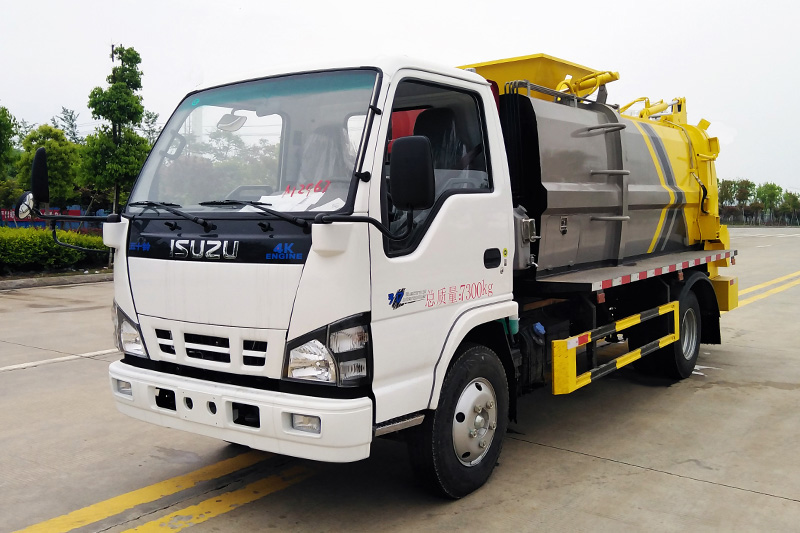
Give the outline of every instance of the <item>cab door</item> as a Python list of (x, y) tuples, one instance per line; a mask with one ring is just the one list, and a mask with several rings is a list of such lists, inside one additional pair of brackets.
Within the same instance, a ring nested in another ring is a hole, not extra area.
[[(495, 106), (489, 86), (428, 74), (408, 72), (393, 84), (384, 107), (381, 134), (383, 153), (381, 179), (373, 181), (369, 210), (396, 234), (401, 234), (411, 221), (411, 231), (405, 238), (391, 240), (372, 228), (370, 234), (372, 285), (373, 388), (376, 402), (376, 423), (427, 408), (431, 397), (435, 371), (444, 372), (447, 368), (436, 368), (443, 357), (444, 344), (458, 318), (473, 309), (511, 299), (513, 243), (511, 204), (504, 150), (495, 111), (488, 122), (485, 105)], [(436, 200), (431, 209), (419, 212), (405, 212), (394, 207), (391, 200), (392, 179), (389, 168), (393, 140), (408, 135), (423, 135), (430, 139), (434, 164)]]

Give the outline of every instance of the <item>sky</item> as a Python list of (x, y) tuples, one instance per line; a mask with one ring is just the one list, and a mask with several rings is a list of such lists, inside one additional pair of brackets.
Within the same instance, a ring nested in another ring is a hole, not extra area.
[(643, 95), (654, 101), (686, 96), (689, 122), (710, 121), (709, 133), (721, 139), (716, 171), (720, 179), (746, 178), (757, 183), (772, 182), (800, 194), (800, 174), (794, 159), (800, 150), (800, 133), (791, 99), (800, 86), (800, 30), (797, 24), (799, 8), (790, 1), (745, 2), (741, 0), (715, 1), (541, 1), (405, 0), (396, 3), (365, 0), (283, 2), (246, 0), (71, 0), (0, 0), (0, 103), (17, 118), (38, 124), (47, 123), (65, 107), (77, 111), (80, 134), (90, 134), (97, 125), (86, 106), (89, 92), (96, 86), (103, 86), (112, 66), (109, 54), (113, 43), (135, 48), (142, 58), (144, 108), (158, 113), (163, 124), (186, 93), (214, 82), (234, 80), (272, 67), (325, 59), (371, 57), (377, 54), (405, 55), (454, 66), (542, 52), (596, 69), (618, 71), (621, 79), (608, 86), (609, 102), (623, 104)]

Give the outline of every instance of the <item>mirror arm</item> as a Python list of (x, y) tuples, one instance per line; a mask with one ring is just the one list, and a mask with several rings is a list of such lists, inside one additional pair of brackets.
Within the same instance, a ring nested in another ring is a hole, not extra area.
[(365, 216), (339, 215), (329, 215), (322, 213), (318, 214), (315, 218), (315, 222), (326, 224), (334, 222), (364, 222), (372, 225), (386, 237), (390, 240), (400, 240), (404, 239), (410, 235), (413, 225), (413, 211), (409, 211), (407, 224), (403, 233), (396, 235), (392, 234), (391, 230), (379, 221), (371, 217)]
[(61, 215), (47, 215), (41, 212), (38, 208), (34, 208), (33, 212), (35, 216), (44, 220), (55, 221), (73, 221), (96, 222), (119, 222), (119, 215), (112, 214), (105, 216), (83, 216)]
[[(63, 242), (59, 240), (56, 233), (56, 228), (52, 221), (50, 225), (52, 233), (53, 240), (59, 245), (67, 248), (85, 252), (100, 253), (109, 253), (109, 249), (99, 249), (87, 248), (69, 244)], [(105, 218), (104, 216), (99, 218)]]

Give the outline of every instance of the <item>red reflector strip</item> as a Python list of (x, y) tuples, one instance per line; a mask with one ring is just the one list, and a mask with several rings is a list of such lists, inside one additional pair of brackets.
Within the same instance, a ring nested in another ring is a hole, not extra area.
[(735, 264), (735, 255), (730, 252), (720, 253), (657, 268), (650, 270), (592, 283), (592, 291), (598, 291), (613, 287), (662, 275), (721, 260), (731, 258), (731, 265)]
[(578, 337), (578, 346), (582, 346), (588, 343), (589, 341), (589, 334), (583, 334)]

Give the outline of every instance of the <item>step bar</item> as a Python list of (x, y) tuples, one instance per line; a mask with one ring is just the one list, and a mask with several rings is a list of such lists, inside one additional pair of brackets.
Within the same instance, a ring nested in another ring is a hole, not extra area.
[[(552, 341), (553, 362), (552, 367), (552, 391), (554, 395), (568, 394), (586, 385), (663, 347), (678, 341), (680, 337), (679, 308), (678, 300), (669, 303), (592, 330), (566, 339)], [(673, 332), (581, 374), (577, 376), (577, 365), (576, 360), (577, 348), (593, 342), (593, 339), (601, 339), (609, 335), (615, 334), (628, 328), (667, 313), (673, 313)]]

